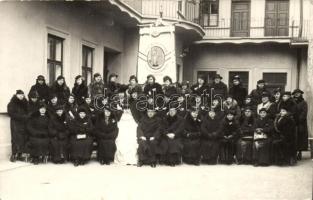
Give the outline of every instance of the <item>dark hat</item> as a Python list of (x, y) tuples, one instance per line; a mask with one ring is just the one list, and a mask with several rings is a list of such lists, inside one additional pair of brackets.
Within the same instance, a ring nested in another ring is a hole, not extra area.
[(171, 81), (169, 82), (172, 83), (172, 79), (168, 76), (164, 76), (163, 78), (163, 82), (166, 82), (167, 80)]
[(174, 101), (172, 102), (170, 102), (169, 105), (169, 109), (176, 109), (177, 110), (180, 106), (180, 104), (178, 102)]
[(267, 113), (268, 112), (267, 109), (263, 108), (262, 107), (259, 111), (259, 113), (263, 111), (265, 111)]
[(273, 91), (274, 94), (279, 93), (277, 92), (281, 93), (282, 92), (281, 88), (275, 88)]
[(41, 108), (46, 108), (46, 104), (44, 102), (40, 102), (38, 106), (39, 110)]
[(75, 99), (75, 95), (72, 93), (68, 96), (70, 97), (74, 97)]
[(100, 73), (95, 73), (94, 76), (94, 78), (101, 76)]
[(257, 83), (258, 84), (265, 83), (265, 80), (261, 79), (262, 80), (258, 80)]
[(107, 110), (111, 112), (112, 112), (112, 110), (110, 106), (108, 105), (110, 104), (106, 104), (103, 109), (103, 110)]
[(304, 92), (303, 91), (299, 89), (295, 89), (292, 93), (292, 95), (296, 94), (297, 93), (304, 94)]
[(155, 109), (156, 106), (152, 104), (148, 104), (147, 107), (147, 111), (156, 111), (156, 107)]
[(60, 74), (57, 78), (57, 80), (66, 79), (61, 75)]
[(58, 110), (64, 110), (64, 105), (57, 105), (55, 108), (56, 112)]
[(49, 100), (50, 100), (56, 97), (57, 99), (57, 95), (53, 93), (52, 92), (49, 96)]
[(190, 112), (200, 111), (199, 110), (199, 108), (195, 106), (191, 106), (189, 110), (190, 110)]
[(235, 75), (232, 80), (234, 80), (232, 81), (236, 80), (240, 81), (240, 76), (239, 75)]
[(270, 94), (267, 92), (263, 92), (261, 96), (263, 97), (261, 98), (266, 97), (270, 97)]
[(228, 98), (233, 98), (233, 95), (229, 94), (227, 94), (226, 96), (226, 100)]
[(224, 78), (219, 75), (221, 74), (216, 74), (213, 78), (214, 79), (218, 79), (216, 78), (220, 79), (222, 79)]
[(24, 94), (24, 92), (23, 91), (19, 89), (20, 90), (16, 90), (16, 94)]
[(231, 114), (232, 115), (236, 115), (236, 111), (232, 109), (228, 109), (230, 110), (227, 110), (226, 115)]
[(78, 75), (75, 77), (75, 81), (80, 78), (82, 78), (82, 76), (80, 75)]
[(77, 111), (77, 113), (81, 113), (82, 112), (86, 113), (86, 109), (83, 107), (79, 107)]
[(280, 109), (281, 111), (283, 109), (287, 111), (288, 113), (290, 109), (286, 106), (281, 106)]
[(251, 98), (252, 100), (252, 95), (248, 95), (244, 98), (248, 99), (246, 98)]
[(37, 80), (43, 80), (44, 82), (45, 79), (43, 75), (38, 75), (37, 78)]
[(153, 78), (154, 82), (155, 80), (155, 76), (151, 74), (150, 73), (147, 77), (147, 79), (152, 78)]
[(282, 93), (282, 96), (286, 95), (291, 96), (291, 92), (290, 91), (286, 91)]
[(181, 86), (184, 86), (185, 85), (189, 87), (189, 81), (183, 81), (181, 84)]
[(204, 75), (200, 75), (199, 74), (198, 79), (201, 79), (205, 81), (206, 79)]
[(112, 77), (116, 77), (117, 79), (118, 75), (115, 73), (113, 73), (109, 75), (109, 81)]
[(138, 80), (136, 76), (135, 75), (131, 75), (129, 79), (129, 81), (133, 80), (133, 78), (136, 82), (137, 84), (138, 82)]
[(38, 98), (39, 96), (38, 92), (36, 91), (31, 91), (29, 94), (29, 98)]
[(244, 111), (250, 110), (251, 112), (252, 110), (253, 109), (249, 106), (245, 106), (247, 107), (244, 107)]

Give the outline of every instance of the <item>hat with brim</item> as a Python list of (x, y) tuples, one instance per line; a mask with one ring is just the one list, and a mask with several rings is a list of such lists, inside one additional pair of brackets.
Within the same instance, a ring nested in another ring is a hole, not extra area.
[(299, 89), (295, 89), (292, 93), (292, 95), (296, 94), (297, 93), (304, 94), (304, 92), (303, 91)]
[(223, 79), (223, 77), (222, 77), (218, 74), (217, 74), (212, 78), (215, 79)]

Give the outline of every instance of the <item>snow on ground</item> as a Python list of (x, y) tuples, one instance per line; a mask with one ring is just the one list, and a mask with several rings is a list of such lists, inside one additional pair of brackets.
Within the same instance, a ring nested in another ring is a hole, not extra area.
[(232, 199), (236, 200), (241, 199), (285, 199), (296, 200), (311, 199), (312, 195), (312, 162), (306, 153), (304, 161), (299, 162), (297, 166), (293, 167), (279, 167), (273, 166), (267, 167), (239, 166), (235, 165), (227, 166), (223, 165), (209, 166), (194, 166), (184, 165), (173, 168), (174, 167), (159, 166), (155, 168), (148, 167), (124, 166), (117, 165), (103, 166), (94, 161), (84, 166), (75, 167), (70, 163), (61, 165), (45, 164), (35, 166), (31, 164), (19, 162), (13, 163), (6, 161), (0, 162), (0, 200), (7, 200), (79, 200), (175, 200), (185, 200)]

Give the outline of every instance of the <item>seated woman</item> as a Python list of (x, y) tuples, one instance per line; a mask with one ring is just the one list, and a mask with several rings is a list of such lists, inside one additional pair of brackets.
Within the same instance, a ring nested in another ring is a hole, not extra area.
[(231, 109), (227, 111), (225, 119), (224, 119), (220, 125), (220, 129), (218, 130), (222, 133), (220, 133), (223, 137), (221, 141), (220, 152), (219, 159), (220, 157), (220, 163), (225, 164), (231, 164), (234, 162), (235, 146), (237, 140), (239, 135), (240, 135), (241, 131), (239, 123), (235, 120), (236, 111), (235, 111)]
[(50, 146), (50, 151), (52, 162), (57, 163), (55, 164), (62, 163), (63, 163), (68, 160), (68, 150), (69, 132), (63, 105), (56, 108), (56, 113), (53, 117), (52, 115), (49, 125)]
[(163, 153), (162, 155), (163, 157), (163, 161), (168, 165), (173, 166), (177, 165), (181, 163), (181, 159), (182, 149), (183, 147), (181, 141), (181, 136), (183, 131), (184, 125), (183, 127), (184, 119), (177, 114), (177, 110), (179, 106), (180, 105), (174, 102), (173, 102), (169, 104), (169, 111), (167, 115), (165, 117), (163, 121), (164, 130), (160, 139), (160, 146)]
[(64, 110), (67, 120), (72, 120), (76, 118), (77, 116), (77, 107), (78, 109), (76, 102), (75, 96), (73, 94), (69, 94), (71, 95), (69, 96), (66, 103), (65, 104)]
[(240, 137), (237, 143), (236, 153), (236, 157), (238, 162), (238, 164), (251, 164), (252, 160), (253, 144), (253, 138), (254, 130), (255, 120), (251, 107), (246, 107), (244, 110), (243, 116), (240, 121), (241, 133)]
[(159, 138), (161, 131), (161, 119), (159, 119), (156, 115), (156, 110), (152, 107), (154, 106), (148, 106), (147, 111), (147, 115), (142, 118), (137, 128), (138, 150), (137, 149), (138, 157), (138, 166), (140, 167), (143, 165), (151, 165), (151, 167), (156, 167), (156, 149), (157, 141)]
[(92, 149), (92, 145), (93, 141), (92, 134), (93, 127), (91, 121), (89, 117), (87, 117), (86, 110), (83, 108), (79, 108), (77, 114), (78, 112), (78, 116), (77, 119), (72, 120), (69, 124), (70, 134), (70, 159), (74, 162), (74, 166), (83, 165), (89, 160), (90, 160)]
[(201, 131), (200, 133), (201, 126), (201, 122), (200, 117), (198, 113), (199, 112), (197, 108), (193, 107), (192, 107), (190, 111), (187, 115), (184, 121), (184, 129), (182, 137), (183, 139), (183, 153), (182, 158), (184, 163), (188, 164), (199, 165), (200, 163), (200, 141)]
[(221, 120), (216, 116), (216, 112), (212, 109), (210, 110), (209, 110), (208, 114), (204, 119), (201, 126), (201, 148), (202, 162), (206, 164), (217, 164), (217, 161), (219, 150), (221, 136), (219, 130), (219, 128)]
[(269, 117), (267, 112), (268, 112), (266, 108), (263, 108), (259, 110), (259, 116), (257, 119), (255, 123), (254, 132), (253, 155), (254, 165), (256, 166), (261, 165), (266, 166), (270, 164), (270, 156), (271, 142), (271, 138), (273, 130), (273, 122), (270, 117)]
[(119, 130), (117, 125), (117, 121), (112, 111), (109, 107), (105, 107), (103, 113), (100, 113), (97, 118), (95, 125), (94, 133), (96, 138), (97, 144), (97, 158), (101, 165), (105, 164), (108, 165), (112, 162), (114, 161), (114, 157), (116, 150), (116, 145), (115, 141), (118, 135)]
[(49, 118), (47, 114), (46, 105), (43, 103), (41, 103), (38, 112), (37, 112), (32, 115), (28, 122), (27, 127), (29, 134), (29, 143), (28, 143), (30, 154), (32, 161), (34, 164), (38, 164), (40, 162), (47, 162), (48, 157), (49, 153), (49, 131), (48, 133)]
[(292, 166), (295, 165), (297, 160), (296, 157), (297, 150), (295, 122), (292, 116), (287, 107), (282, 107), (281, 106), (279, 115), (276, 118), (274, 122), (275, 131), (276, 133), (279, 137), (275, 137), (273, 145), (273, 153), (277, 155), (272, 157), (276, 158), (280, 155), (276, 153), (282, 152), (282, 157), (281, 155), (282, 160), (277, 160), (279, 165), (280, 164), (288, 164)]

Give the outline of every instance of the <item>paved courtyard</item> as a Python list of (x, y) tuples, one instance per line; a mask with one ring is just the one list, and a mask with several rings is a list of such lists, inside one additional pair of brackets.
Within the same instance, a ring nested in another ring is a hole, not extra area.
[(93, 161), (84, 166), (75, 167), (71, 164), (55, 165), (50, 163), (35, 166), (31, 164), (19, 162), (13, 163), (6, 161), (0, 162), (0, 200), (63, 200), (168, 200), (172, 200), (176, 199), (185, 200), (230, 199), (285, 199), (296, 200), (311, 199), (312, 195), (312, 162), (308, 154), (305, 154), (305, 159), (299, 163), (294, 167), (279, 167), (273, 166), (267, 167), (239, 166), (235, 165), (227, 166), (222, 165), (212, 166), (193, 166), (183, 165), (175, 168), (162, 166), (158, 168), (114, 165), (108, 166), (103, 166)]

